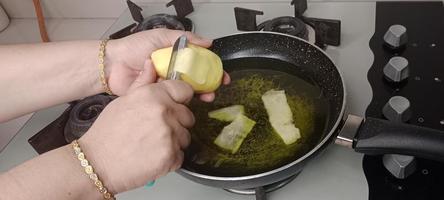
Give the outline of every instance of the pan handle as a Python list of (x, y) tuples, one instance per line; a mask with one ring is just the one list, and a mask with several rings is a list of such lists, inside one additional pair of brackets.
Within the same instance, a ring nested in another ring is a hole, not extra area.
[(347, 139), (352, 139), (352, 146), (356, 152), (367, 154), (396, 154), (409, 155), (437, 161), (444, 162), (444, 132), (438, 130), (401, 123), (391, 122), (386, 120), (373, 118), (369, 117), (364, 120), (362, 118), (354, 116), (349, 116), (337, 139), (337, 143), (342, 141), (341, 145), (347, 143)]

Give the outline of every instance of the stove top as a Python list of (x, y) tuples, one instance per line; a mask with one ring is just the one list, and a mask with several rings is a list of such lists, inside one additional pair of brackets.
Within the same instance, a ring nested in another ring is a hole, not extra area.
[[(328, 46), (326, 51), (344, 72), (344, 78), (349, 86), (348, 93), (354, 95), (353, 99), (349, 97), (348, 111), (357, 114), (363, 114), (366, 106), (370, 100), (371, 91), (367, 82), (362, 81), (366, 76), (368, 68), (372, 62), (371, 52), (367, 45), (373, 31), (375, 3), (342, 3), (310, 3), (304, 15), (308, 17), (314, 17), (332, 19), (341, 19), (343, 36), (340, 47)], [(310, 162), (297, 178), (280, 189), (267, 195), (269, 199), (292, 199), (296, 197), (300, 199), (344, 199), (363, 200), (368, 198), (368, 188), (361, 165), (363, 156), (338, 146), (330, 146), (323, 154)], [(197, 3), (193, 5), (195, 11), (186, 16), (196, 25), (195, 32), (200, 35), (211, 38), (215, 38), (239, 32), (236, 27), (233, 11), (234, 7), (242, 7), (264, 11), (264, 16), (258, 16), (258, 22), (283, 16), (294, 16), (294, 8), (290, 6), (288, 2), (281, 3)], [(254, 196), (233, 194), (219, 188), (213, 188), (194, 183), (173, 173), (156, 181), (156, 185), (148, 189), (142, 188), (118, 195), (118, 199), (208, 199), (208, 197), (215, 199), (254, 199)], [(67, 106), (62, 106), (36, 113), (34, 116), (0, 156), (0, 170), (7, 169), (20, 162), (36, 155), (35, 150), (25, 141), (55, 119), (65, 110)], [(149, 16), (160, 13), (175, 15), (175, 10), (160, 4), (141, 4), (142, 16)], [(116, 22), (104, 36), (104, 38), (127, 26), (134, 21), (129, 11), (126, 11)], [(358, 15), (367, 17), (358, 20), (352, 16)], [(355, 54), (364, 55), (357, 61)], [(60, 119), (61, 123), (67, 119)], [(320, 187), (323, 192), (318, 192)], [(344, 37), (348, 35), (355, 37)], [(54, 125), (55, 129), (60, 128)]]
[[(193, 5), (194, 11), (186, 16), (195, 24), (194, 32), (205, 37), (215, 38), (239, 32), (233, 12), (234, 7), (246, 8), (263, 11), (263, 15), (255, 16), (258, 21), (265, 22), (287, 16), (299, 16), (297, 12), (312, 19), (314, 24), (318, 18), (331, 19), (337, 19), (341, 21), (341, 46), (327, 46), (325, 50), (338, 66), (343, 73), (347, 89), (347, 113), (355, 114), (363, 116), (372, 98), (372, 91), (370, 85), (367, 81), (367, 73), (376, 58), (369, 47), (369, 42), (375, 32), (376, 2), (311, 2), (305, 12), (297, 11), (286, 2), (262, 3), (197, 3)], [(341, 147), (332, 145), (321, 155), (309, 162), (303, 171), (292, 181), (280, 189), (267, 195), (269, 199), (277, 200), (282, 199), (337, 199), (364, 200), (369, 198), (369, 190), (365, 174), (369, 173), (362, 169), (363, 156)], [(176, 174), (171, 174), (158, 180), (155, 186), (148, 189), (142, 188), (118, 195), (118, 199), (209, 199), (254, 199), (254, 196), (233, 194), (218, 188), (213, 188), (194, 183)], [(56, 119), (62, 124), (68, 120), (70, 110), (64, 105), (37, 112), (17, 136), (0, 155), (0, 171), (8, 169), (17, 164), (36, 155), (34, 151), (27, 142), (30, 137), (43, 128), (63, 131), (64, 127), (58, 126), (46, 126), (64, 112), (67, 117)], [(171, 16), (178, 16), (176, 11), (171, 7), (166, 9), (164, 4), (159, 3), (141, 4), (140, 16), (149, 16), (159, 14), (167, 14)], [(103, 37), (105, 38), (134, 22), (134, 15), (127, 9)], [(285, 31), (296, 31), (304, 37), (304, 30), (297, 25), (278, 25), (272, 27)], [(47, 138), (47, 142), (66, 139), (63, 135), (58, 138), (53, 137)], [(375, 158), (380, 170), (382, 158)], [(422, 166), (422, 162), (418, 162), (418, 166)]]
[(145, 17), (142, 13), (143, 9), (141, 7), (129, 0), (127, 2), (128, 8), (134, 21), (135, 22), (109, 35), (109, 39), (118, 39), (140, 31), (153, 29), (158, 28), (165, 28), (177, 30), (189, 31), (194, 32), (194, 25), (191, 19), (185, 17), (189, 14), (192, 13), (194, 9), (191, 0), (174, 0), (166, 4), (166, 7), (173, 5), (176, 11), (176, 14), (167, 14), (163, 13), (150, 15), (151, 16)]
[[(294, 13), (294, 17), (285, 16), (281, 17), (271, 17), (267, 20), (263, 21), (260, 25), (255, 28), (260, 29), (264, 29), (270, 31), (284, 32), (290, 33), (294, 35), (307, 38), (308, 34), (308, 26), (312, 29), (317, 29), (324, 26), (328, 27), (328, 25), (324, 24), (322, 19), (318, 19), (319, 24), (317, 24), (322, 26), (315, 26), (310, 22), (307, 21), (308, 17), (307, 18), (300, 16), (296, 17), (297, 13), (302, 16), (303, 11)], [(73, 133), (74, 136), (78, 136), (85, 132), (85, 130), (82, 130), (83, 127), (91, 124), (94, 118), (90, 118), (87, 120), (82, 121), (77, 119), (73, 120), (72, 116), (68, 117), (63, 116), (60, 118), (69, 118), (65, 119), (69, 122), (73, 121), (77, 123), (70, 123), (69, 129), (65, 129), (65, 138), (68, 138), (66, 133)], [(143, 21), (141, 16), (146, 16), (150, 14), (139, 12), (145, 9), (134, 7), (134, 5), (130, 3), (129, 4), (131, 16), (135, 21), (139, 21), (141, 22), (135, 26), (140, 27), (148, 18), (144, 18)], [(68, 109), (70, 113), (79, 113), (78, 110), (85, 109), (81, 106), (83, 101), (79, 103), (74, 105)], [(276, 189), (286, 184), (290, 184), (289, 180), (282, 183), (276, 183), (279, 187), (271, 186), (269, 188), (270, 191)], [(233, 192), (245, 194), (253, 192), (254, 191), (231, 191)], [(35, 145), (38, 137), (31, 138), (31, 143)], [(332, 29), (334, 30), (338, 30), (340, 26), (340, 22), (336, 20), (336, 25), (339, 26)], [(51, 130), (51, 128), (46, 126), (47, 130), (41, 132), (53, 131), (57, 129), (57, 127)], [(288, 3), (286, 7), (293, 8)], [(326, 21), (327, 24), (334, 20)], [(338, 37), (340, 32), (335, 32)], [(197, 18), (195, 19), (190, 16), (190, 18), (194, 20), (199, 19)], [(199, 28), (201, 24), (197, 24), (197, 28)], [(326, 47), (325, 44), (321, 44), (322, 47)], [(86, 110), (89, 114), (92, 111)], [(80, 116), (73, 116), (75, 117), (80, 118)], [(237, 21), (233, 21), (230, 23), (234, 23)], [(234, 9), (236, 13), (236, 8), (234, 8)], [(236, 14), (235, 17), (239, 17)], [(60, 138), (61, 141), (64, 138)], [(173, 16), (171, 15), (165, 15), (168, 16)], [(239, 29), (239, 26), (236, 27)]]
[(307, 9), (307, 0), (293, 0), (290, 5), (294, 7), (294, 12), (293, 16), (281, 16), (264, 21), (258, 25), (257, 24), (256, 19), (258, 15), (264, 15), (263, 11), (239, 7), (234, 8), (235, 17), (237, 29), (241, 31), (267, 31), (283, 33), (301, 38), (306, 40), (313, 44), (314, 44), (323, 49), (325, 49), (328, 45), (339, 46), (341, 38), (341, 21), (334, 19), (326, 19), (307, 17), (304, 14)]
[[(375, 57), (373, 64), (368, 73), (368, 79), (373, 89), (373, 98), (366, 111), (366, 116), (378, 118), (385, 118), (396, 123), (407, 123), (436, 129), (444, 131), (444, 83), (440, 80), (444, 79), (443, 57), (444, 47), (444, 8), (442, 2), (378, 2), (376, 9), (376, 23), (375, 32), (369, 43)], [(444, 163), (436, 162), (410, 156), (390, 155), (382, 156), (364, 156), (363, 166), (370, 189), (369, 200), (409, 200), (420, 199), (424, 200), (441, 199), (444, 195)]]
[(279, 32), (299, 37), (308, 40), (308, 25), (305, 24), (301, 19), (293, 17), (283, 16), (284, 17), (279, 17), (269, 20), (266, 21), (258, 25), (258, 30), (263, 31)]
[(141, 24), (135, 29), (135, 33), (144, 30), (148, 30), (158, 28), (165, 28), (177, 30), (181, 30), (192, 31), (193, 29), (193, 25), (191, 20), (187, 18), (178, 18), (177, 16), (166, 14), (157, 14), (150, 16), (143, 20)]

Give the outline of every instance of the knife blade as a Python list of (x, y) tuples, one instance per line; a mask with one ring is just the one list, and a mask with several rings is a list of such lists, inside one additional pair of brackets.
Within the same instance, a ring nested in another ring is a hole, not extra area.
[(187, 46), (188, 41), (186, 35), (182, 35), (176, 40), (173, 46), (172, 52), (168, 68), (166, 79), (169, 80), (179, 80), (181, 79), (180, 72), (175, 71), (175, 69), (177, 54), (178, 54), (180, 50), (185, 49)]

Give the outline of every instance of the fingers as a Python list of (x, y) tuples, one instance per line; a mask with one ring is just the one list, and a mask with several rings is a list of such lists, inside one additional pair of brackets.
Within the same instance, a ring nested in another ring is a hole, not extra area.
[(173, 126), (174, 133), (173, 133), (176, 139), (177, 139), (177, 143), (179, 146), (178, 150), (182, 150), (187, 148), (191, 141), (191, 136), (188, 130), (180, 125), (178, 122), (175, 122)]
[(182, 126), (186, 128), (190, 128), (194, 125), (195, 121), (195, 119), (193, 113), (185, 106), (181, 104), (177, 104), (174, 109), (175, 109), (175, 113), (178, 121)]
[(190, 43), (195, 44), (199, 46), (205, 47), (207, 48), (211, 46), (212, 45), (212, 41), (211, 39), (203, 38), (197, 35), (190, 32), (186, 32), (185, 34)]
[(153, 83), (156, 81), (157, 77), (157, 73), (151, 60), (152, 59), (147, 59), (144, 64), (144, 66), (143, 70), (140, 74), (142, 82), (147, 83)]
[[(214, 92), (212, 93), (208, 93), (202, 94), (199, 96), (200, 100), (206, 102), (210, 102), (214, 101), (215, 97), (215, 93)], [(224, 71), (224, 73), (222, 82), (225, 86), (226, 85), (230, 84), (231, 80), (231, 79), (228, 73)]]
[(212, 42), (212, 40), (210, 39), (203, 38), (197, 35), (190, 32), (187, 32), (175, 30), (171, 30), (166, 31), (167, 40), (168, 40), (170, 44), (169, 43), (170, 46), (174, 45), (175, 41), (181, 36), (185, 34), (190, 43), (207, 48), (211, 46)]
[(199, 97), (201, 101), (207, 102), (211, 102), (214, 101), (215, 97), (215, 93), (204, 93), (206, 94), (201, 94)]
[(139, 74), (135, 80), (134, 80), (129, 89), (129, 91), (133, 90), (139, 87), (150, 83), (154, 83), (155, 82), (157, 78), (157, 74), (150, 59), (146, 59), (144, 65), (143, 70), (139, 72)]
[(223, 84), (226, 85), (230, 84), (231, 80), (231, 78), (228, 73), (224, 71), (223, 80)]
[(171, 80), (167, 80), (160, 83), (159, 83), (167, 92), (173, 100), (177, 103), (181, 104), (185, 104), (189, 102), (192, 99), (194, 92), (191, 86), (182, 81)]
[(176, 155), (175, 161), (172, 166), (171, 165), (170, 171), (174, 171), (180, 168), (181, 167), (184, 160), (184, 153), (183, 151), (179, 151)]

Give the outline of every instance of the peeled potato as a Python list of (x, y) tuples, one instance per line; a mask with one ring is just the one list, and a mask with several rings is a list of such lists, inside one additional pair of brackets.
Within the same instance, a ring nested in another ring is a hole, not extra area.
[(293, 119), (293, 115), (289, 105), (288, 104), (285, 92), (284, 90), (269, 90), (263, 94), (261, 98), (263, 102), (265, 108), (269, 117), (269, 120), (272, 126), (275, 131), (281, 138), (285, 144), (289, 145), (297, 141), (301, 137), (299, 129), (295, 125)]
[[(196, 93), (206, 93), (215, 91), (221, 84), (223, 76), (222, 60), (214, 53), (208, 49), (190, 44), (186, 48), (178, 52), (176, 59), (176, 63), (174, 67), (176, 71), (181, 73), (181, 79), (191, 85)], [(151, 57), (157, 73), (160, 77), (165, 78), (167, 74), (170, 59), (172, 51), (172, 47), (160, 49), (152, 53)]]
[(245, 110), (243, 105), (231, 105), (233, 106), (226, 107), (211, 111), (208, 113), (208, 117), (214, 119), (216, 119), (220, 121), (230, 122), (236, 119), (237, 116), (245, 113)]
[(220, 147), (224, 149), (228, 150), (233, 154), (235, 154), (239, 149), (245, 138), (246, 138), (253, 128), (255, 126), (256, 122), (241, 114), (236, 117), (231, 123), (223, 128), (221, 132), (216, 138), (214, 141), (215, 144)]

